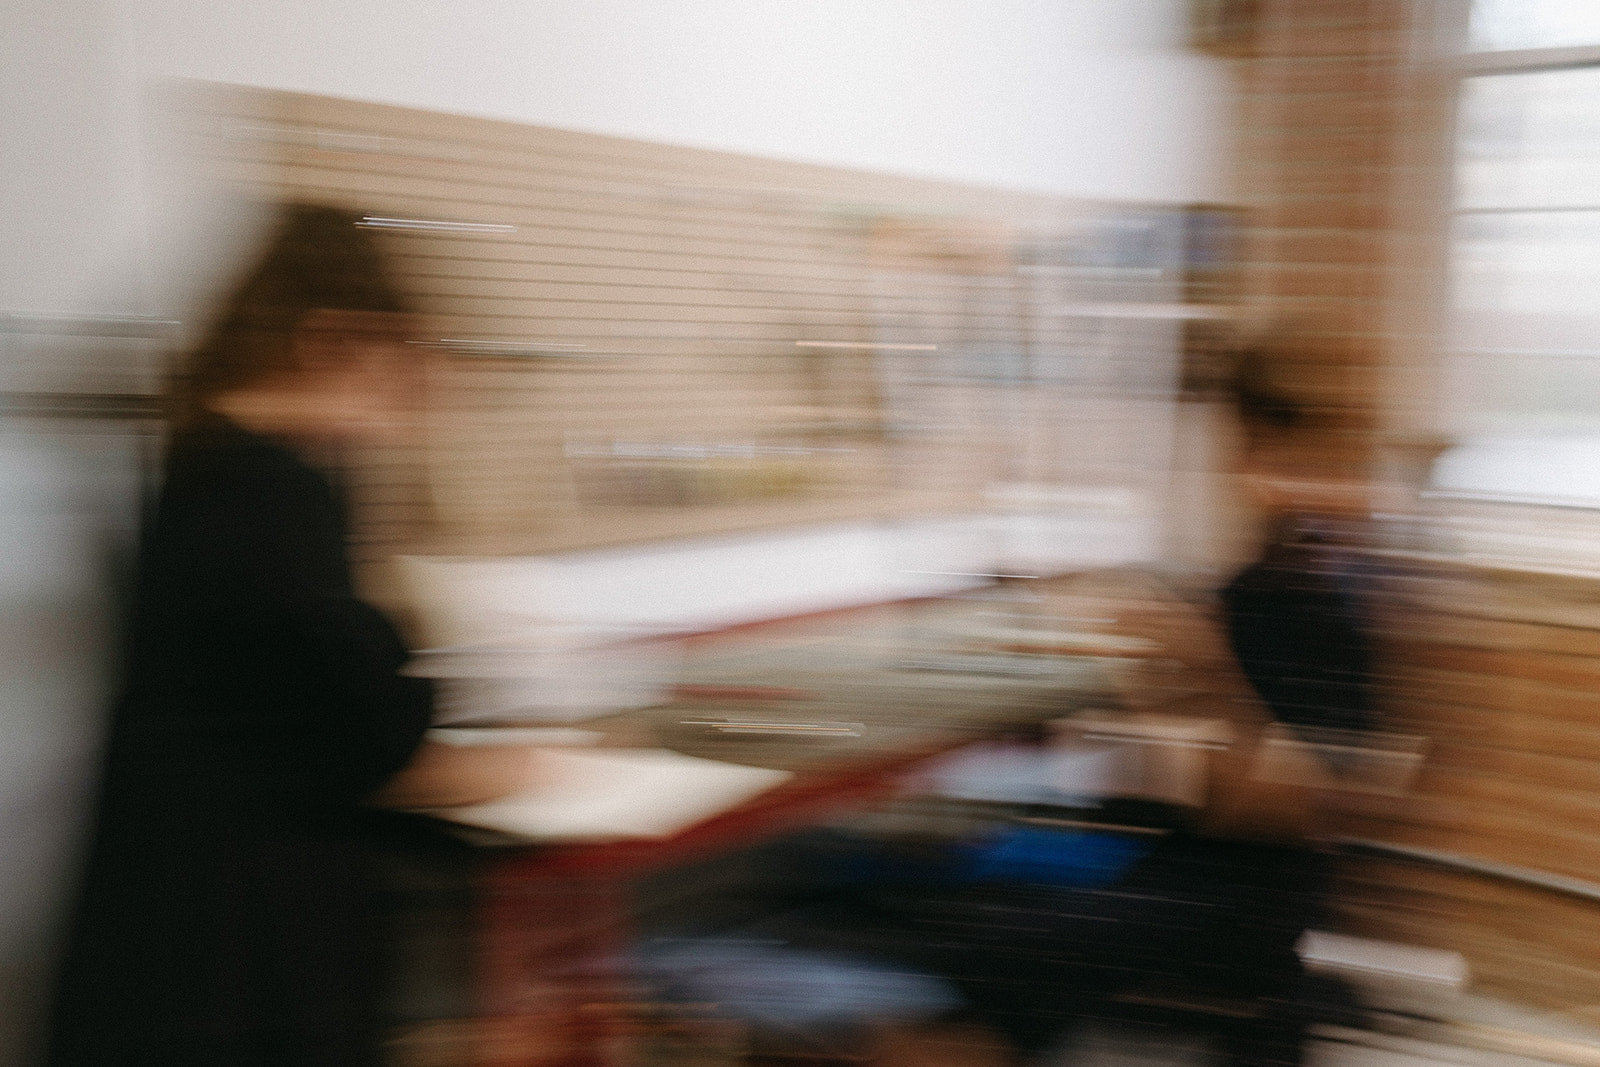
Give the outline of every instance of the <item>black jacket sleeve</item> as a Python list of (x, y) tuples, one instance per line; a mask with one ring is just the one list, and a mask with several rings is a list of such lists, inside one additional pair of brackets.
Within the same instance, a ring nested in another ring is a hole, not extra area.
[(239, 432), (175, 456), (142, 563), (121, 748), (157, 755), (171, 786), (181, 791), (186, 782), (213, 798), (268, 810), (349, 808), (379, 787), (409, 760), (429, 723), (433, 703), (429, 682), (401, 674), (407, 653), (392, 625), (353, 590), (348, 566), (343, 504), (329, 481), (285, 447)]

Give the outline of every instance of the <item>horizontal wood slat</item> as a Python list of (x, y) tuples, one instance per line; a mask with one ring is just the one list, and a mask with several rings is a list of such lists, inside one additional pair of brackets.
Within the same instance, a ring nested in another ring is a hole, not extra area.
[[(1074, 393), (1107, 395), (1170, 386), (1177, 336), (1171, 325), (1102, 321), (1069, 308), (1128, 297), (1102, 281), (1017, 271), (1019, 240), (1069, 251), (1105, 206), (1051, 196), (855, 171), (290, 93), (242, 90), (209, 92), (191, 102), (189, 125), (208, 172), (245, 193), (333, 201), (372, 216), (484, 225), (479, 231), (381, 229), (444, 358), (427, 445), (368, 459), (361, 525), (372, 552), (496, 545), (498, 551), (532, 551), (847, 517), (916, 513), (932, 500), (962, 510), (983, 507), (985, 486), (1017, 475), (1023, 460), (1048, 466), (1047, 479), (1146, 483), (1168, 409), (1139, 405), (1117, 413), (1139, 421), (1131, 430), (1101, 419), (1098, 438), (1056, 412)], [(797, 342), (936, 345), (937, 351), (894, 354), (800, 347)], [(670, 458), (673, 446), (721, 457), (700, 466)], [(637, 463), (628, 453), (661, 452)]]

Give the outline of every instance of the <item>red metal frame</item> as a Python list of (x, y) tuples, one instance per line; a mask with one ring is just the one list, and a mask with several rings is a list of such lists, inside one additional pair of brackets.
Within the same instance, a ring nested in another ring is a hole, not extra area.
[(619, 962), (628, 941), (628, 897), (633, 879), (650, 871), (740, 847), (780, 833), (816, 825), (847, 810), (891, 797), (907, 771), (950, 746), (943, 743), (831, 769), (807, 772), (741, 806), (669, 838), (608, 843), (509, 849), (490, 857), (481, 882), (476, 951), (480, 1020), (475, 1062), (484, 1067), (617, 1067), (627, 1061), (627, 987)]

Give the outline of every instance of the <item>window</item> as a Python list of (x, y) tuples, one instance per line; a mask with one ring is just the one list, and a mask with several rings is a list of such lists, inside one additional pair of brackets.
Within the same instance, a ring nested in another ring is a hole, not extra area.
[(1600, 42), (1600, 7), (1591, 0), (1472, 0), (1470, 19), (1470, 48), (1476, 52), (1487, 52), (1584, 46)]
[(1471, 496), (1600, 506), (1600, 3), (1595, 0), (1473, 0), (1456, 129), (1447, 342), (1450, 356), (1445, 395), (1454, 435), (1464, 443), (1440, 460), (1435, 485)]

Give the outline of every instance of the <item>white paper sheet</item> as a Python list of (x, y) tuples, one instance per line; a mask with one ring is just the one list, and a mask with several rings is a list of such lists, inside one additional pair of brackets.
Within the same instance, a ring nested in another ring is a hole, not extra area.
[(529, 841), (609, 840), (666, 837), (736, 807), (792, 777), (792, 772), (744, 766), (691, 757), (661, 749), (552, 750), (540, 753), (533, 770), (536, 783), (527, 791), (484, 804), (433, 810), (438, 817), (467, 826), (491, 830)]

